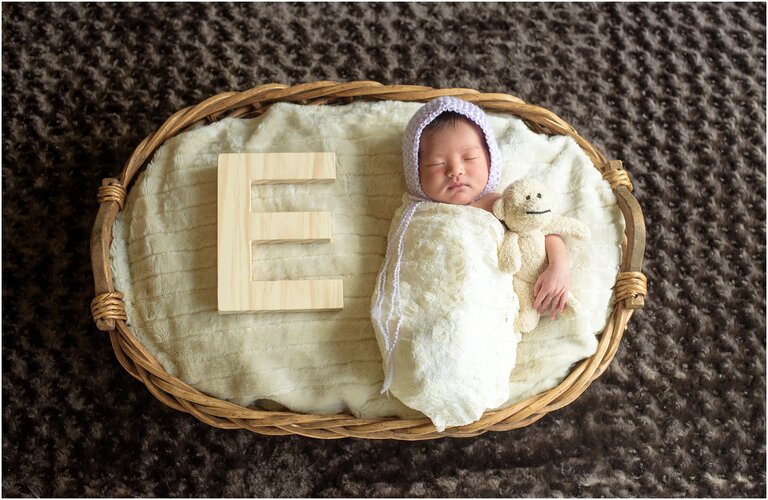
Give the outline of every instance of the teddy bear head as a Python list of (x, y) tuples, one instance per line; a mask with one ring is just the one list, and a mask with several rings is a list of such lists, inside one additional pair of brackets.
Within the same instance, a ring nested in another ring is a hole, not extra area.
[(508, 228), (517, 232), (524, 232), (542, 228), (548, 224), (552, 219), (555, 206), (553, 197), (542, 183), (532, 178), (526, 178), (514, 182), (505, 189), (500, 199), (496, 201), (493, 207), (493, 213), (499, 219), (505, 222)]

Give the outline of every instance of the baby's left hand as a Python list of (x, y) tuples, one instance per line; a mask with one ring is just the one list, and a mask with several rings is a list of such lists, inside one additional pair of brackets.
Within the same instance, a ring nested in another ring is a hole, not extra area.
[(550, 315), (550, 319), (555, 319), (557, 315), (564, 310), (570, 288), (570, 273), (567, 263), (555, 262), (550, 262), (547, 268), (541, 273), (536, 282), (534, 288), (534, 307), (540, 315), (545, 315), (547, 310), (551, 305)]

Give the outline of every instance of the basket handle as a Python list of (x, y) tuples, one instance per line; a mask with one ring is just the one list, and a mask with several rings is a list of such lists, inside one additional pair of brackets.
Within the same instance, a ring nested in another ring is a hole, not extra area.
[(623, 300), (625, 308), (634, 310), (644, 307), (647, 290), (647, 280), (642, 271), (642, 267), (646, 242), (646, 230), (642, 210), (638, 202), (631, 192), (633, 187), (628, 175), (620, 160), (609, 160), (603, 172), (603, 176), (610, 184), (616, 196), (618, 205), (625, 219), (625, 228), (626, 246), (615, 288), (617, 300)]
[(114, 290), (111, 269), (109, 263), (109, 254), (112, 237), (112, 228), (120, 209), (124, 206), (126, 190), (117, 179), (109, 178), (102, 180), (102, 185), (99, 189), (98, 200), (100, 204), (92, 231), (90, 244), (95, 294), (96, 295), (91, 304), (92, 314), (97, 327), (100, 331), (113, 331), (116, 327), (116, 320), (126, 320), (124, 304), (122, 300), (123, 295)]

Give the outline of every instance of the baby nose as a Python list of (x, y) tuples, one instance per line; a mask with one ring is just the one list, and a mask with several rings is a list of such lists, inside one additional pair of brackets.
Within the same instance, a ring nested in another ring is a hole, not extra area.
[(464, 174), (464, 170), (462, 165), (458, 162), (449, 162), (448, 165), (447, 173), (449, 177), (456, 177)]

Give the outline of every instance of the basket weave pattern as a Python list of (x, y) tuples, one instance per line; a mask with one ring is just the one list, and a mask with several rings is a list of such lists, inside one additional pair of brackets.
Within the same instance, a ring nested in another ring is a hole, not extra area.
[[(437, 89), (418, 86), (388, 86), (368, 81), (341, 83), (324, 81), (293, 86), (266, 84), (240, 93), (232, 92), (216, 95), (196, 105), (178, 111), (137, 147), (116, 179), (104, 179), (98, 193), (99, 210), (91, 237), (91, 250), (96, 296), (91, 305), (94, 320), (100, 330), (108, 332), (118, 361), (131, 375), (145, 384), (155, 397), (172, 408), (189, 413), (209, 425), (230, 429), (242, 428), (268, 435), (294, 434), (323, 439), (350, 437), (377, 439), (422, 440), (443, 437), (469, 437), (492, 431), (502, 431), (523, 427), (572, 402), (605, 370), (615, 354), (632, 313), (643, 306), (647, 283), (641, 271), (645, 242), (645, 228), (641, 209), (632, 194), (632, 184), (620, 161), (610, 161), (564, 121), (546, 109), (528, 104), (513, 96), (499, 93), (482, 93), (467, 88)], [(553, 135), (569, 135), (576, 141), (613, 189), (626, 223), (621, 269), (616, 281), (613, 311), (599, 341), (596, 353), (578, 364), (558, 386), (501, 410), (487, 412), (477, 422), (438, 433), (428, 418), (410, 419), (389, 418), (359, 419), (349, 415), (316, 415), (258, 410), (241, 406), (209, 396), (170, 375), (138, 341), (126, 324), (127, 318), (121, 294), (114, 289), (109, 260), (112, 227), (119, 211), (123, 209), (128, 186), (138, 172), (165, 141), (195, 125), (211, 123), (226, 117), (248, 118), (261, 115), (275, 102), (288, 102), (305, 105), (347, 104), (357, 100), (391, 100), (424, 102), (443, 95), (455, 96), (474, 103), (488, 111), (507, 113), (519, 117), (535, 132)]]

